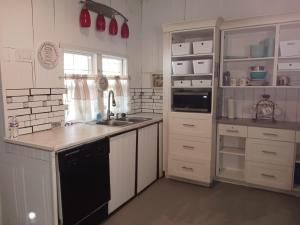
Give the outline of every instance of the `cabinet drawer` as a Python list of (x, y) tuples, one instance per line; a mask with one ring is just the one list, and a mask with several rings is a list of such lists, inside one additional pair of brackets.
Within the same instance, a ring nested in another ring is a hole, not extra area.
[(247, 137), (247, 128), (246, 126), (242, 126), (232, 125), (219, 124), (218, 126), (219, 134), (222, 135), (232, 136), (243, 137)]
[(171, 176), (197, 181), (201, 182), (210, 183), (210, 163), (206, 162), (202, 161), (204, 162), (193, 163), (180, 160), (171, 157), (169, 158), (168, 169), (168, 174)]
[(300, 143), (300, 131), (296, 131), (296, 143)]
[(283, 141), (294, 142), (295, 140), (295, 131), (290, 130), (278, 129), (266, 128), (252, 127), (248, 127), (248, 137), (253, 138), (263, 139), (274, 140)]
[(188, 135), (192, 136), (201, 137), (205, 137), (210, 138), (212, 134), (212, 122), (211, 120), (197, 119), (193, 119), (181, 118), (173, 117), (171, 122), (170, 120), (170, 129), (171, 133), (176, 134)]
[(170, 138), (170, 153), (173, 154), (177, 155), (178, 157), (187, 159), (192, 161), (205, 160), (211, 160), (211, 139), (209, 138), (200, 138), (187, 136), (171, 135)]
[(270, 141), (255, 139), (248, 138), (246, 144), (246, 160), (256, 161), (257, 162), (268, 163), (287, 166), (291, 166), (293, 165), (294, 155), (295, 144), (293, 143), (274, 141)]
[(267, 187), (280, 189), (287, 190), (291, 190), (292, 186), (292, 168), (290, 167), (279, 166), (271, 165), (267, 165), (262, 163), (258, 163), (250, 162), (246, 161), (246, 182)]

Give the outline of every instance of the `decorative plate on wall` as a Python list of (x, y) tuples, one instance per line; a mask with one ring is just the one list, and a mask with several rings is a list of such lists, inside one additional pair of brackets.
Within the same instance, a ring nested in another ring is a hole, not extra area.
[(54, 43), (50, 42), (45, 42), (39, 47), (38, 52), (38, 59), (42, 66), (47, 69), (52, 69), (56, 67), (58, 63), (59, 56), (59, 52), (58, 48)]

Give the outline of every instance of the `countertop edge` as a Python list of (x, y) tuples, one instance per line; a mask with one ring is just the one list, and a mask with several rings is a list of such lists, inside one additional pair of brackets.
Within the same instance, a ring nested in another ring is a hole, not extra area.
[[(33, 148), (40, 150), (51, 152), (56, 152), (65, 150), (78, 146), (102, 139), (106, 137), (114, 136), (120, 134), (125, 133), (130, 131), (148, 126), (152, 124), (158, 123), (163, 121), (163, 119), (161, 118), (151, 118), (153, 119), (149, 120), (143, 122), (137, 123), (127, 126), (121, 127), (116, 127), (120, 129), (113, 131), (111, 131), (101, 135), (96, 135), (92, 137), (83, 139), (67, 144), (59, 146), (54, 145), (50, 147), (49, 146), (41, 145), (20, 140), (16, 139), (10, 139), (6, 137), (5, 136), (3, 140), (5, 143), (18, 145)], [(94, 126), (98, 126), (100, 125), (96, 125)], [(45, 131), (40, 131), (43, 132)]]

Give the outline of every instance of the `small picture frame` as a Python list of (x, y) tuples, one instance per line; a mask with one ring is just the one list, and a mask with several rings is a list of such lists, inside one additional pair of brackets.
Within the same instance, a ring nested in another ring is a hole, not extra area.
[(161, 74), (152, 74), (152, 84), (154, 88), (162, 88), (163, 86), (163, 75)]

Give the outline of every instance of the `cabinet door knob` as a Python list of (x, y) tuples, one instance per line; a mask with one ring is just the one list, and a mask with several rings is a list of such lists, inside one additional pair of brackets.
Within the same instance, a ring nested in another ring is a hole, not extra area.
[(272, 151), (270, 151), (262, 150), (263, 153), (268, 154), (277, 155), (277, 153)]
[(183, 145), (183, 148), (186, 149), (192, 150), (196, 147), (192, 146)]
[(276, 177), (277, 176), (273, 175), (262, 173), (261, 176), (273, 179), (276, 179)]
[(263, 133), (263, 135), (267, 136), (271, 136), (275, 137), (279, 135), (272, 133)]
[(228, 131), (226, 132), (233, 133), (238, 133), (238, 130), (231, 130), (229, 129), (225, 131)]
[(194, 171), (194, 169), (190, 167), (183, 166), (182, 169), (190, 171)]
[(183, 126), (188, 127), (194, 127), (196, 125), (192, 124), (183, 124)]

